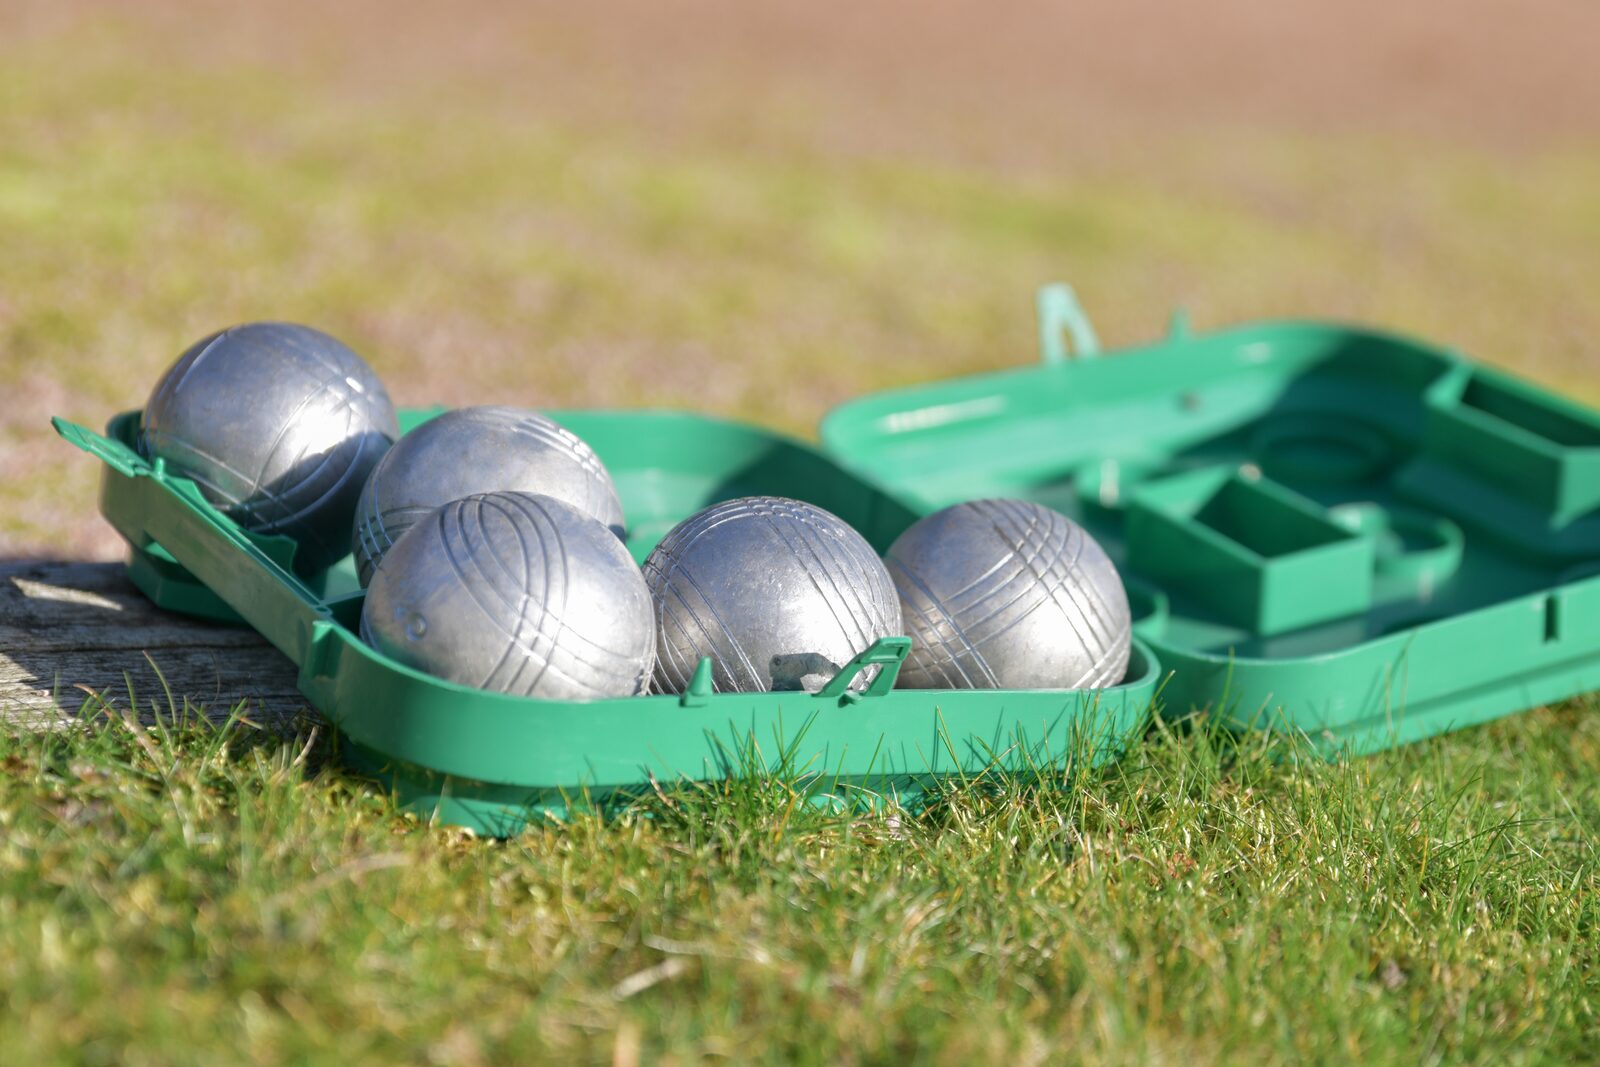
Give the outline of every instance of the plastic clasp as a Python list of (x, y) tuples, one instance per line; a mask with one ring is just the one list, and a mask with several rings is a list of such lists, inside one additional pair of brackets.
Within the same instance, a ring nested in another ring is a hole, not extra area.
[[(881, 637), (865, 650), (846, 663), (838, 672), (818, 693), (819, 697), (839, 700), (841, 704), (852, 703), (864, 697), (876, 697), (884, 695), (892, 689), (901, 667), (911, 648), (911, 639), (903, 636)], [(875, 665), (882, 667), (873, 681), (861, 692), (853, 692), (848, 688), (863, 669)]]
[[(1099, 355), (1100, 347), (1097, 336), (1073, 289), (1065, 283), (1050, 283), (1040, 287), (1035, 295), (1041, 361), (1046, 364), (1064, 363), (1071, 355), (1079, 358), (1091, 358)], [(1068, 336), (1071, 340), (1070, 354), (1066, 342)]]

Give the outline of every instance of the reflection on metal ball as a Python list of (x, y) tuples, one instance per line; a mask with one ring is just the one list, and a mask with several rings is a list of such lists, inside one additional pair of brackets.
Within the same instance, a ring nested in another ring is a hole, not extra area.
[[(881, 560), (862, 536), (833, 514), (803, 502), (773, 497), (751, 497), (719, 503), (687, 519), (669, 532), (644, 562), (644, 573), (654, 599), (658, 629), (656, 686), (660, 691), (683, 692), (702, 656), (711, 657), (716, 691), (802, 690), (815, 693), (847, 662), (881, 637), (899, 635), (901, 619), (895, 591)], [(861, 690), (877, 675), (875, 667), (860, 674), (851, 686)]]
[(554, 498), (517, 492), (474, 495), (433, 509), (396, 540), (365, 594), (360, 633), (368, 644), (404, 664), (456, 683), (517, 695), (562, 700), (631, 696), (647, 690), (654, 658), (655, 632), (650, 596), (639, 570), (621, 541), (601, 523)]
[(308, 574), (326, 567), (348, 552), (348, 533), (365, 480), (399, 434), (393, 405), (375, 373), (357, 354), (332, 337), (306, 326), (268, 322), (235, 326), (205, 338), (186, 351), (159, 381), (144, 407), (140, 446), (150, 458), (163, 460), (169, 470), (194, 480), (206, 498), (245, 530), (289, 536), (297, 542), (295, 569)]
[(622, 506), (611, 477), (592, 449), (575, 435), (543, 415), (515, 407), (481, 406), (462, 408), (443, 413), (408, 432), (379, 462), (359, 499), (352, 538), (358, 577), (364, 587), (388, 549), (409, 526), (435, 507), (476, 493), (519, 491), (545, 495), (563, 501), (611, 528), (619, 538), (625, 533)]
[(900, 534), (884, 559), (898, 589), (907, 633), (914, 644), (897, 680), (903, 687), (971, 689), (1097, 688), (1118, 684), (1126, 671), (1131, 649), (1131, 613), (1122, 580), (1104, 550), (1082, 527), (1056, 512), (1032, 502), (1001, 499), (962, 503), (925, 517)]

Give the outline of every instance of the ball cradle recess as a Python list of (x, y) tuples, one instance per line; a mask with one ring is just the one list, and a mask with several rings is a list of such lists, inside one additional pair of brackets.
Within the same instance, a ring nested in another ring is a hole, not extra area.
[(379, 561), (404, 531), (435, 507), (470, 495), (500, 491), (519, 491), (540, 494), (565, 502), (609, 527), (619, 539), (625, 533), (622, 505), (609, 472), (589, 445), (551, 419), (530, 410), (501, 406), (477, 406), (448, 411), (411, 430), (380, 460), (359, 499), (352, 537), (357, 573), (363, 587), (368, 584)]
[(900, 534), (884, 559), (898, 590), (911, 651), (899, 674), (899, 684), (908, 688), (1011, 689), (1098, 688), (1119, 683), (1126, 671), (1131, 650), (1131, 612), (1121, 577), (1101, 547), (1078, 523), (1033, 502), (1001, 499), (961, 503), (925, 517)]
[(264, 322), (232, 327), (204, 338), (186, 351), (156, 384), (143, 412), (139, 443), (145, 454), (195, 482), (208, 501), (247, 531), (288, 536), (297, 542), (293, 566), (304, 575), (321, 570), (348, 552), (348, 533), (363, 483), (399, 434), (394, 408), (381, 382), (363, 359), (339, 341), (313, 328), (287, 323)]
[(636, 695), (647, 690), (654, 658), (655, 634), (650, 597), (641, 573), (621, 541), (605, 526), (560, 500), (518, 491), (474, 495), (434, 509), (400, 535), (366, 591), (360, 627), (364, 641), (397, 661), (449, 681), (515, 695), (561, 700), (577, 700)]
[[(670, 531), (644, 562), (644, 574), (655, 603), (658, 638), (655, 683), (658, 691), (683, 692), (702, 656), (711, 658), (713, 688), (720, 692), (818, 691), (850, 660), (879, 638), (901, 634), (901, 615), (894, 588), (881, 560), (862, 536), (833, 514), (803, 502), (773, 497), (751, 497), (719, 503), (687, 519)], [(877, 667), (859, 674), (851, 688), (863, 689), (876, 677)]]

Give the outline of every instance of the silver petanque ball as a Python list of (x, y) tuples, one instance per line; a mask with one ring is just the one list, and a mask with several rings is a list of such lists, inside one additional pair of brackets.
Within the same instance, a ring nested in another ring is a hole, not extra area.
[[(748, 497), (714, 505), (674, 527), (644, 561), (643, 570), (655, 603), (658, 637), (655, 682), (658, 691), (683, 692), (702, 656), (711, 657), (715, 691), (818, 691), (847, 662), (881, 637), (899, 635), (901, 618), (894, 587), (880, 559), (861, 535), (831, 513), (806, 503), (775, 497)], [(851, 684), (862, 689), (877, 675), (872, 667)]]
[(971, 689), (1100, 688), (1122, 681), (1131, 649), (1131, 615), (1125, 589), (1115, 567), (1099, 544), (1079, 525), (1042, 505), (1020, 500), (998, 499), (962, 503), (924, 517), (902, 533), (884, 558), (897, 588), (912, 649), (900, 673), (898, 683), (906, 687)]
[(360, 625), (362, 639), (376, 649), (409, 666), (453, 682), (499, 692), (546, 699), (577, 700), (636, 695), (647, 690), (654, 658), (655, 632), (650, 596), (641, 573), (624, 546), (602, 523), (551, 497), (515, 492), (474, 495), (436, 508), (414, 524), (395, 542), (367, 590)]
[(358, 578), (365, 587), (381, 559), (404, 531), (435, 507), (472, 494), (506, 491), (537, 493), (561, 500), (609, 527), (618, 538), (625, 534), (622, 506), (612, 479), (597, 455), (585, 442), (549, 418), (529, 410), (503, 406), (479, 406), (450, 410), (412, 429), (382, 458), (368, 481), (357, 505), (352, 539)]
[(140, 446), (149, 457), (164, 461), (169, 470), (194, 480), (207, 499), (243, 528), (257, 533), (286, 535), (296, 540), (295, 568), (305, 574), (327, 567), (348, 552), (348, 533), (363, 483), (399, 434), (394, 407), (376, 374), (355, 352), (325, 333), (293, 323), (261, 322), (232, 327), (198, 341), (162, 376), (144, 407)]

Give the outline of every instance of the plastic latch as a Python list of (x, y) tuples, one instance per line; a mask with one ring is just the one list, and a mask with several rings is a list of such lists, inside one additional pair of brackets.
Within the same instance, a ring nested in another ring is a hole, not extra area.
[[(876, 697), (884, 695), (892, 689), (900, 668), (912, 647), (911, 639), (903, 636), (892, 636), (879, 639), (843, 666), (834, 677), (818, 692), (820, 697), (840, 700), (841, 704), (853, 703), (863, 697)], [(862, 692), (854, 692), (848, 687), (864, 669), (874, 665), (882, 667), (873, 681)]]
[(713, 693), (712, 664), (710, 657), (704, 656), (699, 660), (686, 688), (680, 697), (680, 707), (698, 707), (707, 705)]
[(1041, 361), (1046, 364), (1064, 363), (1069, 357), (1066, 339), (1071, 338), (1071, 354), (1079, 358), (1092, 358), (1100, 353), (1098, 338), (1086, 313), (1080, 305), (1073, 289), (1065, 283), (1051, 283), (1040, 287), (1036, 294), (1036, 307)]

